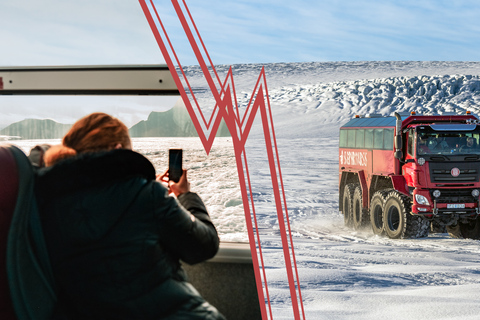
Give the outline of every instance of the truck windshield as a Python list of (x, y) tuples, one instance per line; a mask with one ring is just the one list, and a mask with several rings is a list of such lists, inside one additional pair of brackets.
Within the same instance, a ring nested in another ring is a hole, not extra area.
[(480, 154), (479, 142), (480, 140), (480, 131), (477, 130), (473, 131), (464, 132), (438, 131), (417, 131), (417, 155), (438, 154), (444, 155), (459, 154)]

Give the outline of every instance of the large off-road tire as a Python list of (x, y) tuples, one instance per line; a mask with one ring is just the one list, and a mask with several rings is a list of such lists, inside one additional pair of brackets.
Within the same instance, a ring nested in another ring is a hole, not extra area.
[(446, 229), (449, 235), (453, 238), (459, 239), (463, 239), (463, 235), (461, 233), (459, 224), (457, 223), (458, 224), (447, 226), (446, 225)]
[(411, 215), (411, 200), (406, 196), (396, 191), (393, 191), (388, 194), (384, 207), (383, 218), (385, 232), (388, 237), (392, 239), (415, 238), (419, 238), (428, 236), (430, 222), (420, 215)]
[(355, 188), (355, 184), (347, 184), (345, 186), (342, 198), (343, 209), (344, 221), (345, 226), (350, 227), (354, 226), (353, 225), (353, 197)]
[(362, 191), (360, 186), (356, 186), (354, 191), (353, 200), (353, 209), (352, 213), (353, 221), (353, 227), (356, 231), (357, 230), (364, 228), (366, 224), (369, 220), (368, 216), (369, 216), (368, 212), (369, 211), (364, 208), (363, 207), (363, 202)]
[(464, 238), (473, 239), (477, 240), (480, 239), (480, 217), (476, 217), (473, 221), (466, 223), (458, 222), (458, 227), (459, 225), (460, 232), (463, 237)]
[(441, 224), (440, 222), (436, 220), (432, 220), (430, 226), (430, 233), (446, 233), (448, 232), (446, 226)]
[(383, 218), (383, 211), (386, 199), (389, 192), (387, 191), (379, 191), (374, 193), (370, 202), (370, 207), (369, 211), (370, 219), (370, 225), (371, 223), (373, 233), (377, 235), (383, 235), (385, 231), (384, 227)]

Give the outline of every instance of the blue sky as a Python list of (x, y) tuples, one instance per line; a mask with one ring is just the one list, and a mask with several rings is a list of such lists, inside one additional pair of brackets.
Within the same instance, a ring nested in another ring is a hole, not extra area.
[[(187, 3), (214, 62), (218, 64), (319, 61), (410, 60), (480, 61), (480, 1), (406, 0), (402, 1), (374, 0), (235, 0), (192, 0)], [(127, 64), (160, 63), (164, 61), (137, 1), (93, 0), (74, 1), (70, 0), (4, 1), (0, 4), (0, 66), (27, 65)], [(160, 0), (157, 7), (168, 26), (171, 38), (182, 39), (181, 31), (175, 22), (169, 1)], [(176, 50), (182, 53), (182, 64), (195, 64), (194, 58), (186, 44), (180, 43)]]

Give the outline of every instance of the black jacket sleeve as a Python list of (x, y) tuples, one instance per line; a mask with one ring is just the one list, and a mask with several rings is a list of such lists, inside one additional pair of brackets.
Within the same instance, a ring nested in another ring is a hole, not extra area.
[(162, 246), (172, 254), (188, 264), (194, 264), (211, 258), (217, 253), (219, 245), (219, 240), (217, 232), (210, 218), (203, 202), (197, 194), (190, 192), (181, 195), (176, 199), (168, 195), (167, 190), (159, 183), (155, 183), (155, 197), (157, 198), (155, 210), (155, 218), (157, 222)]

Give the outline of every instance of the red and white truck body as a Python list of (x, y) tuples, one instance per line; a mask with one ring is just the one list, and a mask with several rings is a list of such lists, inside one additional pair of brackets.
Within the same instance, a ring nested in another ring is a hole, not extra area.
[(472, 238), (480, 237), (479, 206), (480, 180), (480, 125), (477, 117), (471, 114), (459, 115), (432, 115), (400, 114), (390, 117), (384, 117), (377, 115), (362, 117), (357, 116), (340, 128), (339, 159), (339, 209), (344, 214), (345, 224), (358, 228), (370, 224), (377, 235), (385, 233), (392, 238), (417, 237), (427, 236), (431, 225), (447, 227), (454, 235)]

